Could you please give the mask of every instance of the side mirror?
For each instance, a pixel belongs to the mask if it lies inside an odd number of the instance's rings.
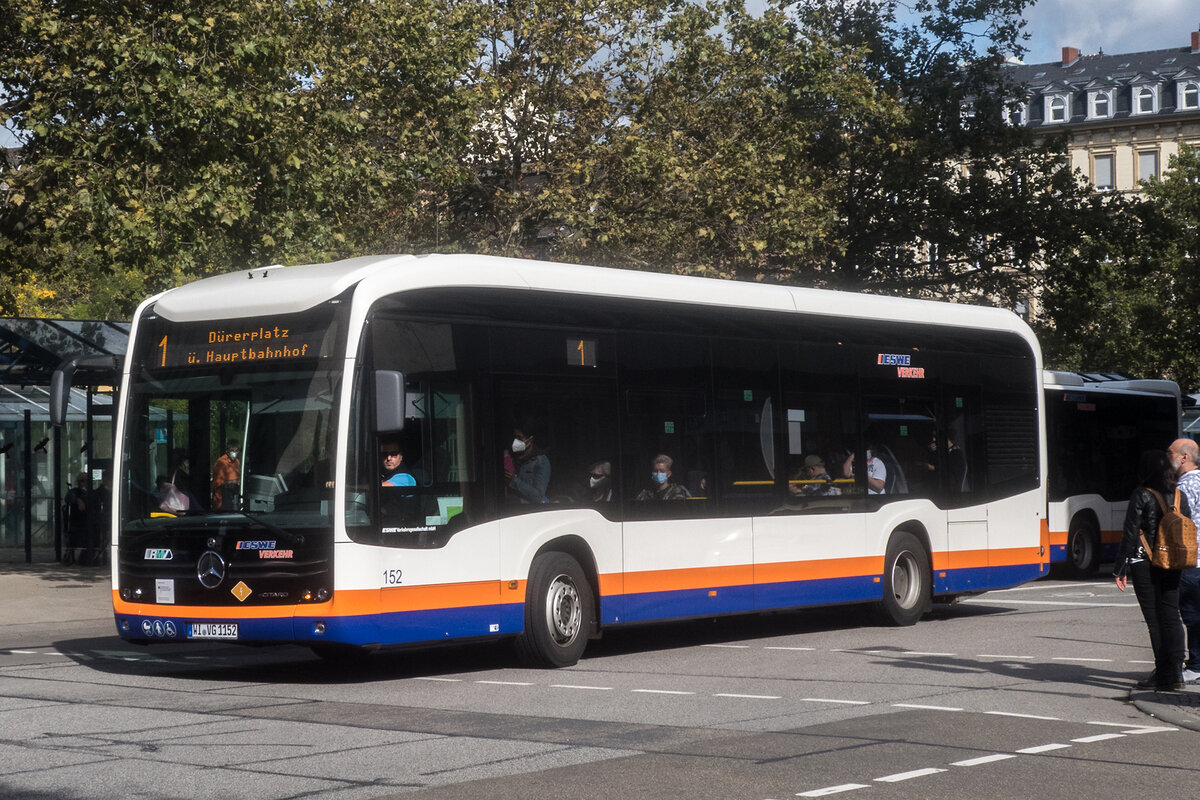
[[[101,355],[103,356],[76,356],[62,362],[51,376],[49,410],[50,422],[54,427],[65,425],[71,390],[74,384],[75,373],[79,370],[101,373],[105,383],[115,383],[120,379],[121,359],[115,356]]]
[[[404,415],[406,402],[405,397],[405,375],[398,371],[378,370],[375,374],[375,429],[377,433],[394,432],[402,430],[405,422]]]

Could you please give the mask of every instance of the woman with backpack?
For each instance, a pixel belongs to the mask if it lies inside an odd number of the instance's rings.
[[[1115,564],[1114,576],[1119,590],[1125,591],[1127,581],[1131,581],[1149,633],[1156,668],[1149,676],[1137,683],[1138,687],[1166,691],[1183,689],[1182,668],[1185,652],[1185,634],[1179,610],[1179,588],[1181,569],[1163,569],[1151,563],[1150,554],[1156,545],[1165,509],[1174,505],[1176,494],[1175,470],[1167,453],[1159,449],[1142,453],[1138,474],[1139,482],[1130,499]],[[1190,517],[1186,498],[1180,494],[1178,512]]]

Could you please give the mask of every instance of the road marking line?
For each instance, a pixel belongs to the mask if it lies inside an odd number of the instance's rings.
[[[1011,712],[991,711],[987,711],[983,714],[1010,717],[1047,721],[1062,721],[1061,718],[1050,716],[1044,716]]]
[[[936,652],[905,651],[899,655],[924,656],[954,657],[958,655],[954,653]]]
[[[952,766],[968,767],[1010,759],[1018,757],[1014,754],[1004,753],[999,753],[991,755],[984,756],[957,762],[953,762]]]
[[[902,708],[907,708],[925,710],[932,710],[956,712],[960,712],[964,710],[963,708],[938,706],[934,705],[910,704],[904,704],[898,703],[896,704],[892,704],[893,707]]]
[[[474,682],[479,684],[509,686],[534,686],[535,684],[531,682],[499,681],[495,680],[478,680]]]
[[[817,648],[807,647],[774,646],[767,646],[763,649],[770,650],[797,651],[813,651]]]
[[[818,698],[802,698],[801,702],[827,703],[834,704],[859,705],[868,705],[872,701],[862,701],[838,699]]]
[[[1122,733],[1129,735],[1139,735],[1163,732],[1174,732],[1179,730],[1179,728],[1173,727],[1142,727],[1144,728],[1139,728],[1123,730]]]
[[[1049,606],[1080,607],[1138,607],[1138,603],[1094,602],[1060,601],[1020,600],[1003,599],[998,602],[994,601],[990,603],[986,600],[980,599],[963,599],[961,603],[988,604],[1040,605]]]
[[[999,659],[1012,660],[1032,660],[1035,656],[1025,655],[1014,655],[992,654],[981,654],[976,657],[979,658]]]
[[[935,774],[946,772],[947,770],[940,768],[931,768],[933,767],[915,770],[908,772],[900,773],[873,779],[877,782],[896,783]]]
[[[439,677],[428,677],[420,676],[415,679],[419,680],[437,682],[462,682],[462,679]]]
[[[689,691],[663,690],[649,689],[635,689],[631,692],[638,693],[645,693],[669,695],[693,695],[696,693]]]
[[[869,788],[869,786],[864,784],[841,784],[843,785],[833,786],[801,793],[797,793],[796,797],[821,797],[858,789]]]
[[[1111,663],[1114,659],[1098,658],[1072,657],[1052,657],[1051,661],[1087,662],[1092,663]]]
[[[1124,734],[1120,733],[1111,733],[1107,734],[1101,734],[1073,739],[1070,741],[1078,743],[1091,743],[1113,739],[1124,738]]]
[[[749,649],[749,645],[718,644],[703,644],[701,647],[734,649]]]
[[[779,696],[753,695],[749,694],[718,693],[716,693],[713,697],[752,699],[776,700],[783,699]]]
[[[1055,743],[1025,748],[1015,751],[1020,754],[1038,754],[1072,747],[1068,744]]]
[[[557,688],[600,691],[611,691],[614,687],[600,686],[574,685],[552,684],[550,688]]]

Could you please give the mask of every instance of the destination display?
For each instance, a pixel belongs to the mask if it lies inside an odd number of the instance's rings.
[[[322,344],[328,332],[327,326],[318,329],[293,327],[294,319],[286,320],[269,320],[224,321],[218,324],[196,325],[181,325],[161,324],[151,340],[153,351],[145,354],[148,366],[164,368],[183,367],[207,367],[225,365],[259,365],[313,359],[321,355]]]

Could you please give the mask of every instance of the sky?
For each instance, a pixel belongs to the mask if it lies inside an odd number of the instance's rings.
[[[1111,55],[1190,46],[1191,32],[1200,31],[1200,4],[1193,0],[1037,0],[1025,13],[1026,31],[1031,35],[1025,46],[1031,51],[1024,56],[1025,63],[1060,62],[1062,46],[1078,47],[1082,54],[1093,54],[1102,51]]]

